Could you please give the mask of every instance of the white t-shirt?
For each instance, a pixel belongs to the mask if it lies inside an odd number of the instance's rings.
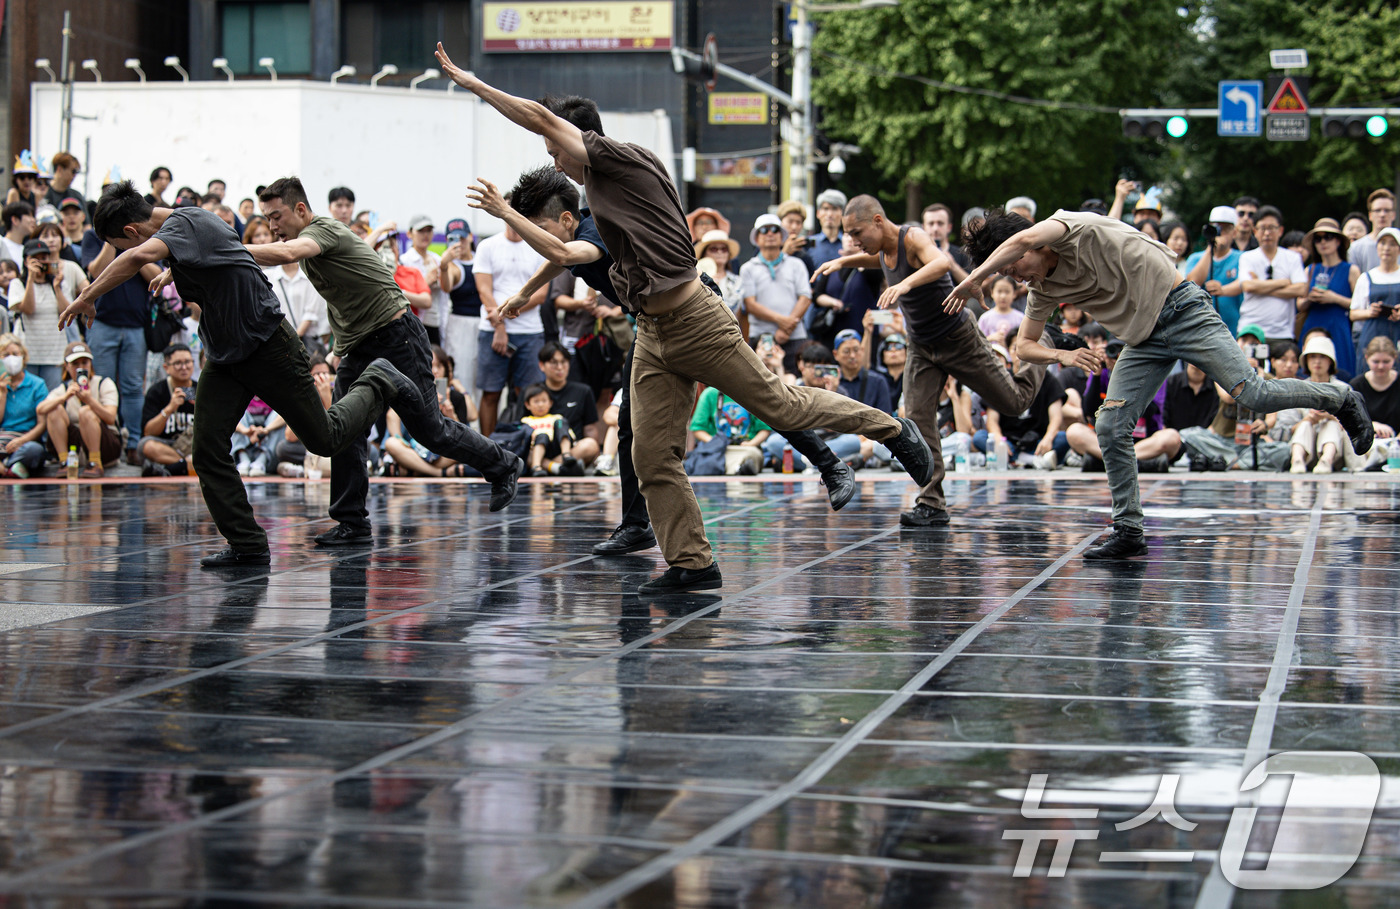
[[[0,257],[7,258],[16,264],[23,272],[23,244],[13,242],[7,237],[0,235]]]
[[[1354,290],[1351,310],[1368,310],[1370,306],[1370,296],[1372,284],[1381,285],[1400,284],[1400,270],[1392,272],[1381,272],[1378,267],[1372,270],[1363,272]]]
[[[429,284],[436,275],[440,260],[440,256],[430,250],[421,256],[411,247],[400,256],[400,264],[417,269]],[[419,315],[425,325],[435,326],[444,325],[451,310],[450,296],[439,288],[431,290],[432,305],[430,309],[422,311]]]
[[[264,272],[288,320],[296,330],[308,318],[312,323],[309,333],[318,336],[330,332],[326,311],[326,302],[315,289],[303,270],[298,265],[295,274],[288,275],[283,266],[264,267]]]
[[[58,314],[57,298],[52,285],[45,283],[35,286],[35,313],[22,315],[25,346],[29,353],[29,363],[35,365],[57,365],[63,363],[63,352],[69,341],[69,332],[76,339],[76,324],[66,332],[57,328]],[[60,260],[62,268],[61,288],[69,303],[78,295],[78,282],[83,276],[82,268],[68,260]],[[12,322],[20,315],[18,308],[25,294],[25,286],[19,279],[11,280],[7,300]]]
[[[1292,339],[1294,335],[1294,321],[1297,310],[1295,299],[1250,293],[1246,291],[1243,296],[1238,325],[1242,327],[1253,324],[1262,328],[1269,339]],[[1240,254],[1239,273],[1241,279],[1267,280],[1271,265],[1273,280],[1285,279],[1292,283],[1307,282],[1306,270],[1301,258],[1296,252],[1279,247],[1271,262],[1260,247]]]
[[[546,260],[523,240],[513,243],[502,232],[480,242],[473,263],[473,275],[490,275],[492,279],[492,295],[498,307],[524,286]],[[539,307],[533,307],[506,324],[508,334],[541,334],[543,329]],[[483,310],[480,331],[493,331]]]

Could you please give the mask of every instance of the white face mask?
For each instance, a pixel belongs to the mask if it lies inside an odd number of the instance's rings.
[[[5,368],[8,374],[13,375],[19,375],[24,369],[23,357],[12,354],[4,357],[3,362]]]

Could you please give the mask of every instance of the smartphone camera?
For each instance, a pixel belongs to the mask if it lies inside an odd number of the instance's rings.
[[[775,334],[771,333],[764,333],[760,336],[758,346],[766,350],[771,350],[774,346],[776,342]]]
[[[440,399],[445,399],[448,392],[448,380],[444,377],[442,378],[436,378],[435,383],[437,394]]]
[[[817,365],[814,369],[816,376],[823,379],[839,377],[839,367],[835,365]]]
[[[90,374],[88,369],[84,368],[79,368],[76,372],[76,379],[79,386],[84,389],[88,388],[90,380]]]

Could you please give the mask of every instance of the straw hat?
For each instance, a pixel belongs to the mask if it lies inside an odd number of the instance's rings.
[[[731,228],[731,222],[715,209],[707,207],[700,207],[687,214],[686,221],[692,237],[695,236],[695,223],[698,218],[706,215],[714,219],[719,229],[728,235]]]
[[[706,232],[694,246],[697,259],[703,257],[705,249],[712,245],[720,243],[726,244],[729,250],[731,259],[738,257],[740,250],[740,243],[728,236],[727,231],[717,229]]]
[[[1309,253],[1310,258],[1313,254],[1315,237],[1319,234],[1328,234],[1336,236],[1339,240],[1339,255],[1345,262],[1350,243],[1349,239],[1342,233],[1341,228],[1337,221],[1332,218],[1322,218],[1317,221],[1313,229],[1304,236],[1302,243]]]

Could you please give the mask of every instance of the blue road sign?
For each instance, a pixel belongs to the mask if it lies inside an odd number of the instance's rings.
[[[1228,137],[1257,137],[1262,134],[1264,115],[1262,100],[1263,87],[1261,81],[1233,80],[1223,80],[1218,83],[1218,108],[1217,129],[1218,135]]]

